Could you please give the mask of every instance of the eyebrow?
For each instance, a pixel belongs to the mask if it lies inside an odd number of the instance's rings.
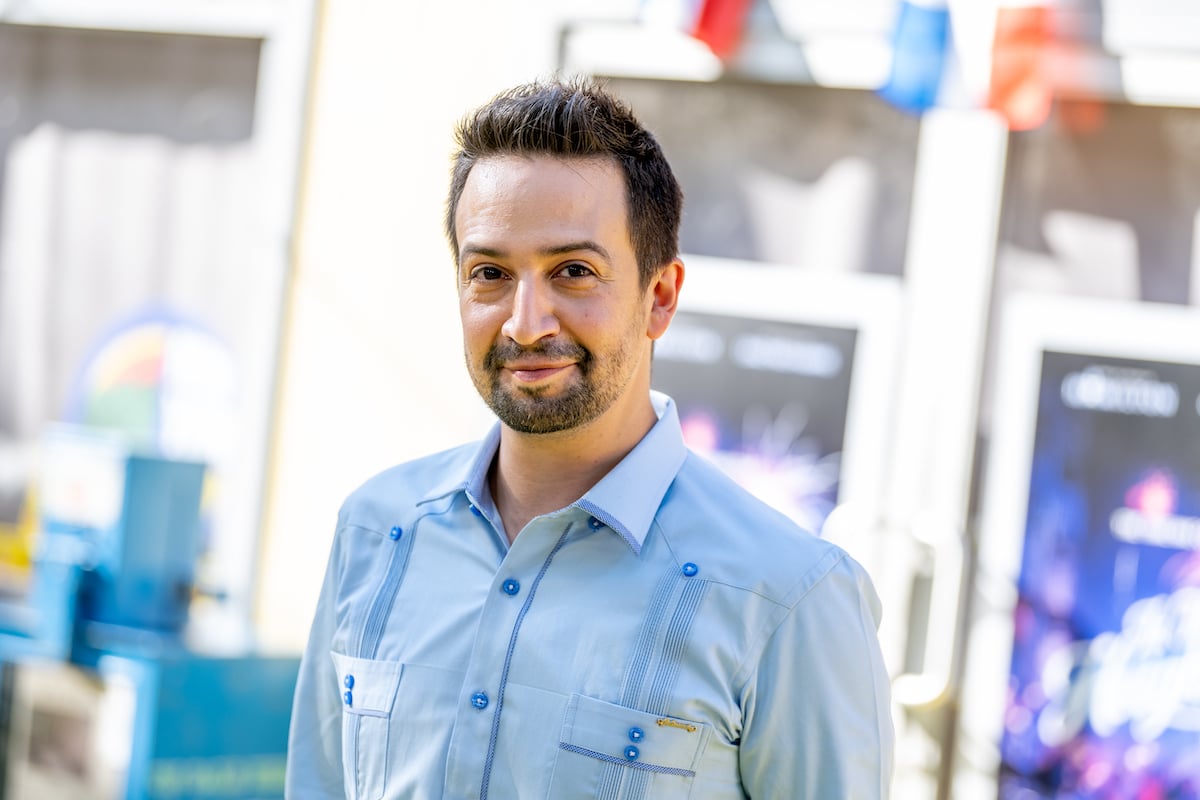
[[[539,255],[547,256],[560,255],[573,252],[584,251],[594,252],[606,261],[611,261],[611,257],[607,250],[597,242],[590,240],[582,240],[545,248],[539,251]],[[469,255],[478,255],[491,258],[502,258],[508,255],[505,251],[485,246],[465,246],[459,254],[459,262]]]

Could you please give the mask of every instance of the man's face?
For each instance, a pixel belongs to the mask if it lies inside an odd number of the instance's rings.
[[[473,166],[454,217],[459,241],[459,292],[467,367],[479,393],[506,426],[523,433],[551,433],[574,429],[610,412],[621,413],[649,388],[650,337],[647,332],[652,295],[640,288],[637,263],[628,232],[624,176],[617,165],[606,160],[508,156],[485,159]]]

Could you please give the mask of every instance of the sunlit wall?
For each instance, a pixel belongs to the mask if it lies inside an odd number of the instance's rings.
[[[400,461],[475,438],[490,423],[463,367],[453,268],[441,230],[453,124],[468,109],[508,85],[545,74],[554,68],[559,15],[570,13],[569,3],[471,0],[413,5],[339,0],[324,3],[318,23],[308,140],[303,159],[296,244],[285,324],[259,593],[258,625],[267,646],[297,649],[306,637],[340,502],[352,488],[375,472]]]

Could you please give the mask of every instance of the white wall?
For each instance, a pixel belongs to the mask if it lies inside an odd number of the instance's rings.
[[[463,367],[453,267],[440,227],[454,124],[465,111],[508,86],[552,71],[559,20],[571,12],[568,4],[542,0],[475,0],[414,4],[326,0],[317,26],[311,112],[298,201],[295,252],[281,347],[281,373],[267,493],[256,623],[266,648],[300,649],[306,636],[341,501],[359,483],[386,466],[477,437],[490,425],[490,416],[472,388]]]

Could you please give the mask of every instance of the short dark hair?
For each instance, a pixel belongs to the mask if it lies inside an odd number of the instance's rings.
[[[678,255],[678,238],[682,209],[682,191],[656,139],[637,120],[628,106],[593,79],[580,77],[530,82],[510,89],[465,116],[455,130],[457,144],[445,215],[445,231],[455,258],[459,258],[455,214],[468,176],[475,163],[487,157],[509,155],[547,155],[564,158],[609,157],[619,164],[625,176],[629,235],[638,263],[642,288],[647,287],[658,271]]]

